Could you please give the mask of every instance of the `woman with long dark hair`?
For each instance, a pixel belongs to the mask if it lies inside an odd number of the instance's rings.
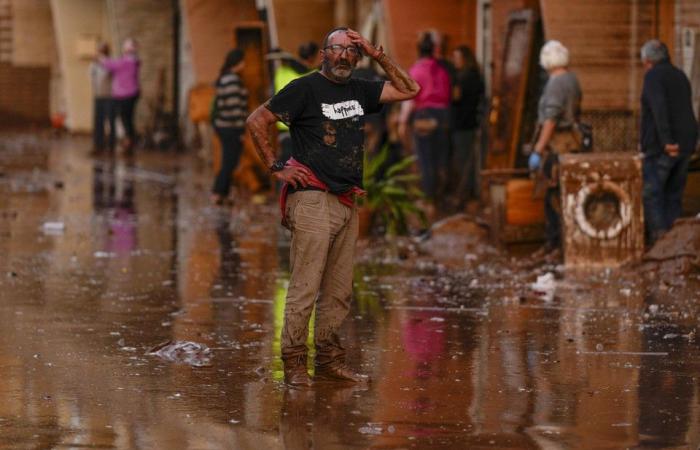
[[[222,150],[221,167],[215,179],[213,187],[212,201],[217,205],[222,205],[226,200],[230,191],[232,173],[238,164],[242,151],[242,141],[248,110],[248,92],[243,84],[240,74],[245,64],[243,51],[239,49],[232,49],[227,55],[216,83],[216,94],[211,121],[220,140]]]
[[[457,182],[457,190],[456,195],[459,209],[463,208],[467,199],[478,197],[479,175],[481,164],[480,152],[475,145],[477,132],[480,122],[479,109],[484,93],[484,82],[475,57],[471,49],[466,46],[458,46],[452,53],[452,62],[455,68],[456,74],[453,86],[451,107],[453,158],[452,166]]]

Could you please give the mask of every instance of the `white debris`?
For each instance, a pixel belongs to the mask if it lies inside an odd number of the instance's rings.
[[[553,300],[556,287],[556,282],[555,277],[553,273],[549,272],[544,275],[538,276],[537,281],[530,286],[536,292],[542,295],[543,299],[548,302]]]
[[[680,334],[672,333],[668,333],[664,335],[663,338],[665,340],[677,338],[679,335]]]
[[[359,428],[358,430],[361,434],[372,435],[381,435],[382,433],[382,428],[383,427],[372,424],[368,424],[368,426],[364,426]]]
[[[623,296],[628,297],[630,296],[632,291],[628,288],[623,288],[619,290],[621,291],[620,292]]]
[[[648,309],[650,314],[655,314],[658,312],[658,308],[659,308],[657,304],[651,304]]]
[[[54,235],[59,235],[63,233],[65,229],[65,225],[63,222],[59,222],[45,222],[42,226],[42,230],[45,234]]]

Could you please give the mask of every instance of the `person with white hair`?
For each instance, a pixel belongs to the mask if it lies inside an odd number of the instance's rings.
[[[690,157],[696,146],[698,134],[698,124],[693,112],[691,86],[686,74],[671,63],[667,47],[661,41],[655,39],[645,42],[641,49],[641,58],[646,72],[644,78],[641,99],[640,147],[643,154],[643,196],[645,223],[648,243],[651,244],[670,228],[681,213],[682,196],[686,182]]]
[[[112,77],[112,95],[116,112],[119,116],[127,137],[125,148],[128,155],[133,151],[136,138],[136,134],[134,126],[134,113],[136,105],[140,95],[140,86],[139,75],[140,61],[137,54],[137,46],[135,41],[131,38],[126,38],[122,45],[122,56],[119,58],[101,58],[100,62],[110,73]]]
[[[574,129],[579,119],[582,94],[577,77],[569,68],[569,51],[560,41],[550,40],[542,48],[540,54],[540,65],[547,71],[549,76],[538,104],[538,118],[535,144],[529,160],[530,170],[539,170],[543,176],[545,185],[545,222],[546,244],[541,252],[550,254],[554,259],[560,255],[561,239],[561,211],[560,192],[558,180],[558,155],[578,150],[582,145]]]

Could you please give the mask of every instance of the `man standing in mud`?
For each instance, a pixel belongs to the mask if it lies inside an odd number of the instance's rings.
[[[685,187],[690,157],[697,144],[698,128],[692,105],[691,85],[684,72],[672,65],[666,45],[656,39],[646,42],[641,49],[641,58],[646,71],[644,78],[641,100],[640,146],[644,156],[643,163],[643,202],[648,244],[652,244],[662,235],[672,227],[674,221],[680,216],[683,192]]]
[[[364,115],[380,111],[382,103],[406,100],[414,98],[420,88],[416,82],[384,53],[382,47],[376,47],[355,31],[342,27],[331,30],[326,37],[321,51],[322,70],[294,80],[249,116],[247,125],[260,157],[276,178],[285,183],[281,199],[283,222],[292,232],[290,255],[291,274],[286,303],[281,342],[285,382],[293,386],[310,386],[311,380],[307,371],[307,338],[310,317],[315,304],[315,379],[354,382],[368,381],[368,377],[349,368],[345,361],[345,351],[340,343],[338,331],[349,310],[351,301],[354,248],[358,233],[358,215],[354,200],[356,193],[361,195],[364,141]],[[268,132],[269,127],[279,120],[289,125],[293,144],[292,158],[285,164],[275,159]],[[364,53],[384,68],[389,82],[351,79],[351,74]]]

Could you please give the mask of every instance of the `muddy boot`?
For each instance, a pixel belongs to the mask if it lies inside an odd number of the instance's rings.
[[[312,383],[307,371],[307,355],[300,355],[287,357],[283,357],[284,373],[284,380],[287,385],[295,387],[310,387]]]
[[[345,351],[338,343],[334,346],[325,346],[317,349],[315,365],[315,380],[348,382],[357,383],[366,383],[370,381],[369,376],[356,372],[345,364]]]
[[[337,361],[324,365],[316,366],[315,373],[315,380],[322,381],[334,381],[356,383],[367,383],[371,380],[369,376],[355,371],[348,366],[345,362]]]

